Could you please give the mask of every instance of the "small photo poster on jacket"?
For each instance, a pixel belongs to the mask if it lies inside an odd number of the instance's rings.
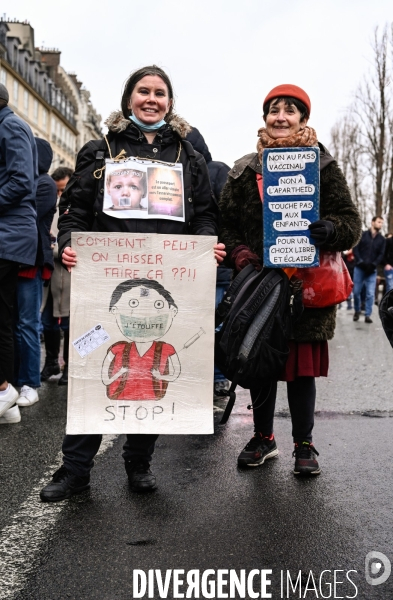
[[[104,189],[103,212],[109,216],[121,219],[135,218],[140,219],[166,219],[185,222],[184,200],[183,169],[181,162],[172,164],[132,158],[121,161],[106,160]]]
[[[67,434],[118,434],[125,433],[188,434],[213,433],[214,322],[216,267],[213,247],[218,238],[210,236],[104,233],[72,233],[72,246],[77,252],[78,261],[71,273],[70,341]]]
[[[264,266],[280,268],[291,267],[308,267],[319,266],[319,251],[310,238],[309,224],[319,219],[319,199],[320,195],[319,174],[319,147],[294,147],[292,148],[276,148],[264,149],[262,170],[263,184],[263,218]]]

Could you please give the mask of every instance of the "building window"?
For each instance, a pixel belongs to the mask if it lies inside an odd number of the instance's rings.
[[[52,117],[51,120],[51,138],[52,142],[56,142],[56,123],[54,117]]]
[[[33,119],[36,124],[38,121],[38,102],[35,98],[34,100],[33,105]]]
[[[0,83],[6,86],[6,82],[7,78],[5,69],[1,68],[0,75]]]
[[[13,101],[16,106],[18,104],[19,90],[19,85],[18,81],[14,80],[13,85]]]
[[[47,118],[48,114],[46,109],[44,107],[42,110],[42,126],[45,131],[46,131],[47,127]]]
[[[24,90],[23,102],[23,106],[25,114],[28,114],[29,104],[29,94],[27,90]]]

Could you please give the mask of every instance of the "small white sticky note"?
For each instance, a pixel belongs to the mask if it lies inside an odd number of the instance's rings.
[[[78,353],[82,358],[86,356],[92,352],[97,348],[110,339],[109,335],[103,328],[100,323],[76,339],[72,343]]]

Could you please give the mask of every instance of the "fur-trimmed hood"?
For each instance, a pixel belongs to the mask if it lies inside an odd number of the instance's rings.
[[[108,127],[109,131],[116,133],[120,133],[132,124],[130,120],[125,118],[122,111],[113,111],[109,116],[104,123]],[[171,127],[180,137],[185,138],[189,132],[190,133],[192,129],[188,122],[182,118],[178,115],[174,113],[168,119],[168,123]]]

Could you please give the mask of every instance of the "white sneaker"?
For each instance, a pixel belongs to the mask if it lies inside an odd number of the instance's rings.
[[[19,406],[25,407],[26,406],[30,406],[36,403],[39,399],[36,389],[32,388],[28,386],[24,385],[20,391],[19,397],[16,403]]]
[[[2,417],[0,417],[0,424],[4,424],[17,423],[21,421],[21,416],[19,408],[17,405],[16,405],[6,411]]]
[[[10,408],[15,404],[18,398],[18,393],[16,389],[10,384],[9,384],[6,392],[0,393],[0,417]]]

